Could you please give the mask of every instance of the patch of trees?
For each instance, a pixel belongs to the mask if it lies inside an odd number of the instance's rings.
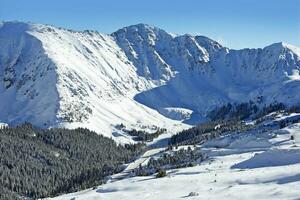
[[[286,127],[292,124],[299,123],[300,121],[300,116],[298,115],[294,115],[296,116],[291,116],[283,119],[279,121],[278,120],[279,126],[280,130],[281,129]]]
[[[170,145],[188,145],[202,143],[209,140],[219,137],[220,135],[229,134],[246,131],[252,129],[256,125],[260,123],[265,120],[269,113],[276,112],[281,112],[286,109],[285,105],[281,103],[277,103],[271,104],[262,108],[258,110],[255,104],[251,102],[247,103],[243,103],[237,106],[229,104],[222,106],[221,108],[210,113],[212,119],[216,119],[220,118],[224,120],[213,120],[209,122],[203,123],[192,128],[187,130],[184,130],[172,136],[170,140]],[[284,127],[288,124],[294,123],[298,122],[300,117],[296,116],[285,120],[280,122],[279,126]],[[247,124],[242,120],[247,118],[256,119],[256,124],[254,125]],[[294,107],[292,110],[297,111],[299,107]],[[287,110],[291,113],[291,109]]]
[[[192,128],[185,130],[182,131],[172,136],[170,140],[169,145],[190,145],[202,143],[208,140],[216,138],[224,134],[228,134],[231,132],[244,131],[248,130],[253,126],[251,125],[246,125],[243,121],[235,119],[231,119],[233,120],[221,121],[214,121],[201,124],[198,125]]]
[[[267,106],[264,106],[255,116],[255,118],[259,118],[264,116],[270,113],[283,110],[286,110],[286,106],[282,103],[274,103]]]
[[[213,110],[208,113],[208,117],[213,121],[218,120],[230,119],[234,118],[239,119],[245,119],[249,117],[258,111],[258,108],[254,102],[250,101],[248,103],[234,104],[229,103]]]
[[[6,188],[2,187],[0,187],[0,199],[3,200],[8,200],[13,199],[11,200],[21,199],[19,194],[16,193]]]
[[[291,107],[288,109],[286,110],[290,113],[300,113],[300,104],[296,105],[295,105]]]
[[[157,178],[161,178],[166,176],[167,175],[166,170],[162,169],[161,169],[157,172],[156,177]]]
[[[153,168],[158,169],[162,168],[166,169],[173,168],[190,167],[195,165],[198,162],[204,160],[205,157],[199,149],[188,147],[187,149],[182,148],[178,150],[174,151],[167,152],[162,154],[162,156],[156,159],[151,157],[147,165],[148,168]]]
[[[140,142],[149,142],[153,141],[153,139],[157,138],[157,137],[167,131],[163,128],[159,128],[153,133],[149,133],[145,131],[141,130],[131,129],[133,130],[124,130],[127,134],[133,137],[133,140]]]
[[[123,169],[123,164],[134,160],[137,155],[141,154],[145,147],[143,144],[127,145],[124,146],[118,145],[111,139],[95,133],[87,129],[79,128],[74,130],[62,129],[54,129],[46,130],[36,129],[29,124],[25,124],[14,128],[8,128],[0,129],[0,199],[17,199],[16,197],[40,198],[58,195],[62,193],[71,192],[87,188],[103,183],[106,176],[119,172]]]
[[[233,104],[229,103],[213,110],[209,112],[207,116],[213,121],[219,120],[230,119],[235,119],[242,120],[246,119],[250,117],[254,118],[258,118],[272,112],[286,109],[285,105],[282,103],[275,103],[268,105],[263,106],[262,108],[258,108],[258,106],[252,101],[250,101],[246,103],[237,104]],[[295,107],[296,110],[299,107]]]
[[[142,166],[140,164],[140,166],[135,172],[136,175],[141,176],[147,176],[152,174],[157,173],[157,177],[162,177],[166,175],[164,170],[170,169],[186,167],[192,167],[196,165],[198,163],[204,160],[207,157],[200,150],[196,148],[192,149],[193,148],[189,147],[186,149],[182,148],[178,150],[174,150],[171,148],[157,157],[151,157],[147,164],[148,165]]]

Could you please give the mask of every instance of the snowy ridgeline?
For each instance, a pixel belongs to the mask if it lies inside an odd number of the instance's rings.
[[[102,34],[95,31],[87,31],[79,32],[46,25],[17,22],[3,22],[0,28],[0,120],[13,125],[28,121],[40,127],[65,127],[70,128],[85,127],[124,143],[133,141],[124,136],[113,126],[123,123],[127,126],[155,125],[173,132],[188,128],[190,124],[194,124],[200,121],[206,121],[210,112],[229,103],[236,105],[251,102],[260,109],[265,105],[276,103],[283,103],[289,106],[300,102],[299,83],[300,49],[284,43],[276,43],[261,49],[253,49],[231,50],[206,37],[186,35],[174,36],[161,29],[143,24],[135,25],[123,28],[110,35]]]
[[[256,125],[250,130],[223,135],[218,138],[207,141],[201,145],[191,146],[179,146],[176,148],[166,150],[164,149],[151,150],[127,168],[139,170],[140,166],[147,166],[152,163],[151,159],[158,160],[163,157],[168,158],[164,154],[175,155],[182,155],[179,151],[191,154],[194,150],[201,150],[202,154],[206,154],[208,158],[198,160],[198,164],[188,166],[187,168],[167,169],[166,174],[158,172],[158,174],[166,175],[161,178],[155,174],[136,177],[114,175],[115,179],[108,183],[95,188],[71,194],[63,195],[53,199],[61,200],[72,199],[108,199],[106,200],[121,198],[125,200],[130,199],[140,199],[169,200],[180,199],[194,196],[198,199],[250,199],[297,199],[300,194],[299,190],[300,184],[299,168],[300,164],[300,114],[279,114],[273,113],[249,124]]]

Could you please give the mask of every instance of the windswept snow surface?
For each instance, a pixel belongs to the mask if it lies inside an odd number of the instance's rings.
[[[140,125],[149,126],[155,125],[175,132],[207,119],[207,112],[228,103],[242,103],[251,101],[261,106],[273,103],[283,103],[287,105],[292,105],[300,103],[300,80],[299,71],[300,65],[299,48],[283,43],[276,43],[262,49],[231,50],[204,36],[179,35],[175,36],[161,29],[143,24],[139,24],[123,28],[109,35],[99,33],[95,31],[85,31],[79,32],[46,25],[17,22],[2,22],[0,28],[0,120],[11,125],[15,125],[28,121],[39,127],[62,127],[73,128],[81,126],[86,127],[122,142],[132,142],[128,137],[113,127],[121,123],[129,127],[135,127]]]
[[[234,135],[224,136],[207,144],[203,144],[202,149],[208,154],[209,158],[196,167],[176,169],[167,171],[167,176],[163,178],[155,178],[155,176],[126,178],[122,180],[117,180],[97,187],[97,189],[92,189],[70,194],[63,195],[53,199],[58,200],[68,200],[72,199],[85,200],[99,199],[111,200],[120,199],[125,200],[138,199],[161,200],[190,199],[201,199],[205,200],[212,199],[244,200],[262,199],[267,200],[279,199],[292,200],[299,199],[300,195],[300,140],[300,123],[289,126],[280,130],[274,130],[264,131],[264,126],[251,132],[239,133]],[[144,156],[135,163],[129,166],[135,167],[136,163],[140,163],[144,161]],[[295,136],[296,140],[291,140],[291,135]],[[159,151],[152,150],[149,155]],[[193,197],[188,194],[200,194]]]

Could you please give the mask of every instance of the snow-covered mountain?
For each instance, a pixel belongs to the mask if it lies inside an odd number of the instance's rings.
[[[294,104],[298,102],[300,97],[297,92],[299,85],[300,50],[290,45],[282,43],[276,43],[262,49],[253,49],[231,50],[206,37],[186,35],[174,37],[162,30],[145,25],[140,24],[122,29],[113,34],[118,44],[124,51],[130,61],[132,61],[137,68],[140,76],[157,81],[164,80],[169,81],[164,85],[141,93],[135,96],[136,101],[162,112],[166,108],[172,107],[188,109],[205,118],[205,114],[208,111],[228,102],[233,103],[238,103],[252,101],[268,105],[275,102],[281,102],[287,104]]]
[[[279,102],[289,105],[300,103],[300,77],[299,73],[300,63],[300,49],[291,45],[280,43],[273,44],[262,49],[253,49],[231,50],[206,37],[186,35],[176,36],[158,28],[143,24],[126,27],[108,35],[92,31],[77,32],[47,25],[17,22],[2,22],[0,28],[0,121],[10,124],[17,124],[28,121],[38,126],[45,127],[61,126],[70,128],[80,126],[84,126],[116,139],[120,136],[114,126],[123,123],[130,127],[142,127],[155,125],[173,130],[177,130],[187,127],[182,121],[193,123],[206,118],[207,112],[229,102],[234,103],[242,103],[250,100],[261,105]]]

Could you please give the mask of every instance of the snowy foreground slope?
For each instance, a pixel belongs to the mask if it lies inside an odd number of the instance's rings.
[[[263,126],[255,131],[248,133],[243,132],[238,134],[225,136],[208,142],[199,146],[202,150],[208,154],[208,159],[194,167],[169,170],[167,172],[167,176],[162,178],[155,178],[155,176],[125,178],[122,180],[118,180],[96,187],[98,188],[60,196],[52,199],[59,200],[82,199],[86,200],[97,199],[113,200],[118,199],[126,200],[133,199],[165,200],[184,199],[226,199],[230,200],[237,199],[280,199],[291,200],[299,199],[300,176],[299,172],[300,162],[300,124],[296,123],[282,129],[275,129],[268,131]],[[138,166],[135,163],[145,162],[144,156],[128,167]],[[146,153],[146,156],[159,152],[161,149],[155,149]],[[292,135],[295,140],[290,140]]]
[[[128,141],[124,134],[115,129],[116,124],[124,123],[128,127],[146,128],[154,125],[166,128],[175,132],[197,122],[207,119],[207,113],[212,110],[230,102],[236,104],[252,101],[260,107],[274,103],[283,103],[289,106],[300,103],[299,83],[300,49],[284,43],[277,43],[261,49],[231,50],[206,37],[186,35],[174,36],[158,28],[142,24],[126,27],[121,29],[110,35],[101,34],[94,31],[88,31],[78,32],[45,25],[16,22],[2,22],[0,28],[0,121],[14,125],[27,121],[41,127],[65,127],[69,128],[84,126],[120,141]]]

